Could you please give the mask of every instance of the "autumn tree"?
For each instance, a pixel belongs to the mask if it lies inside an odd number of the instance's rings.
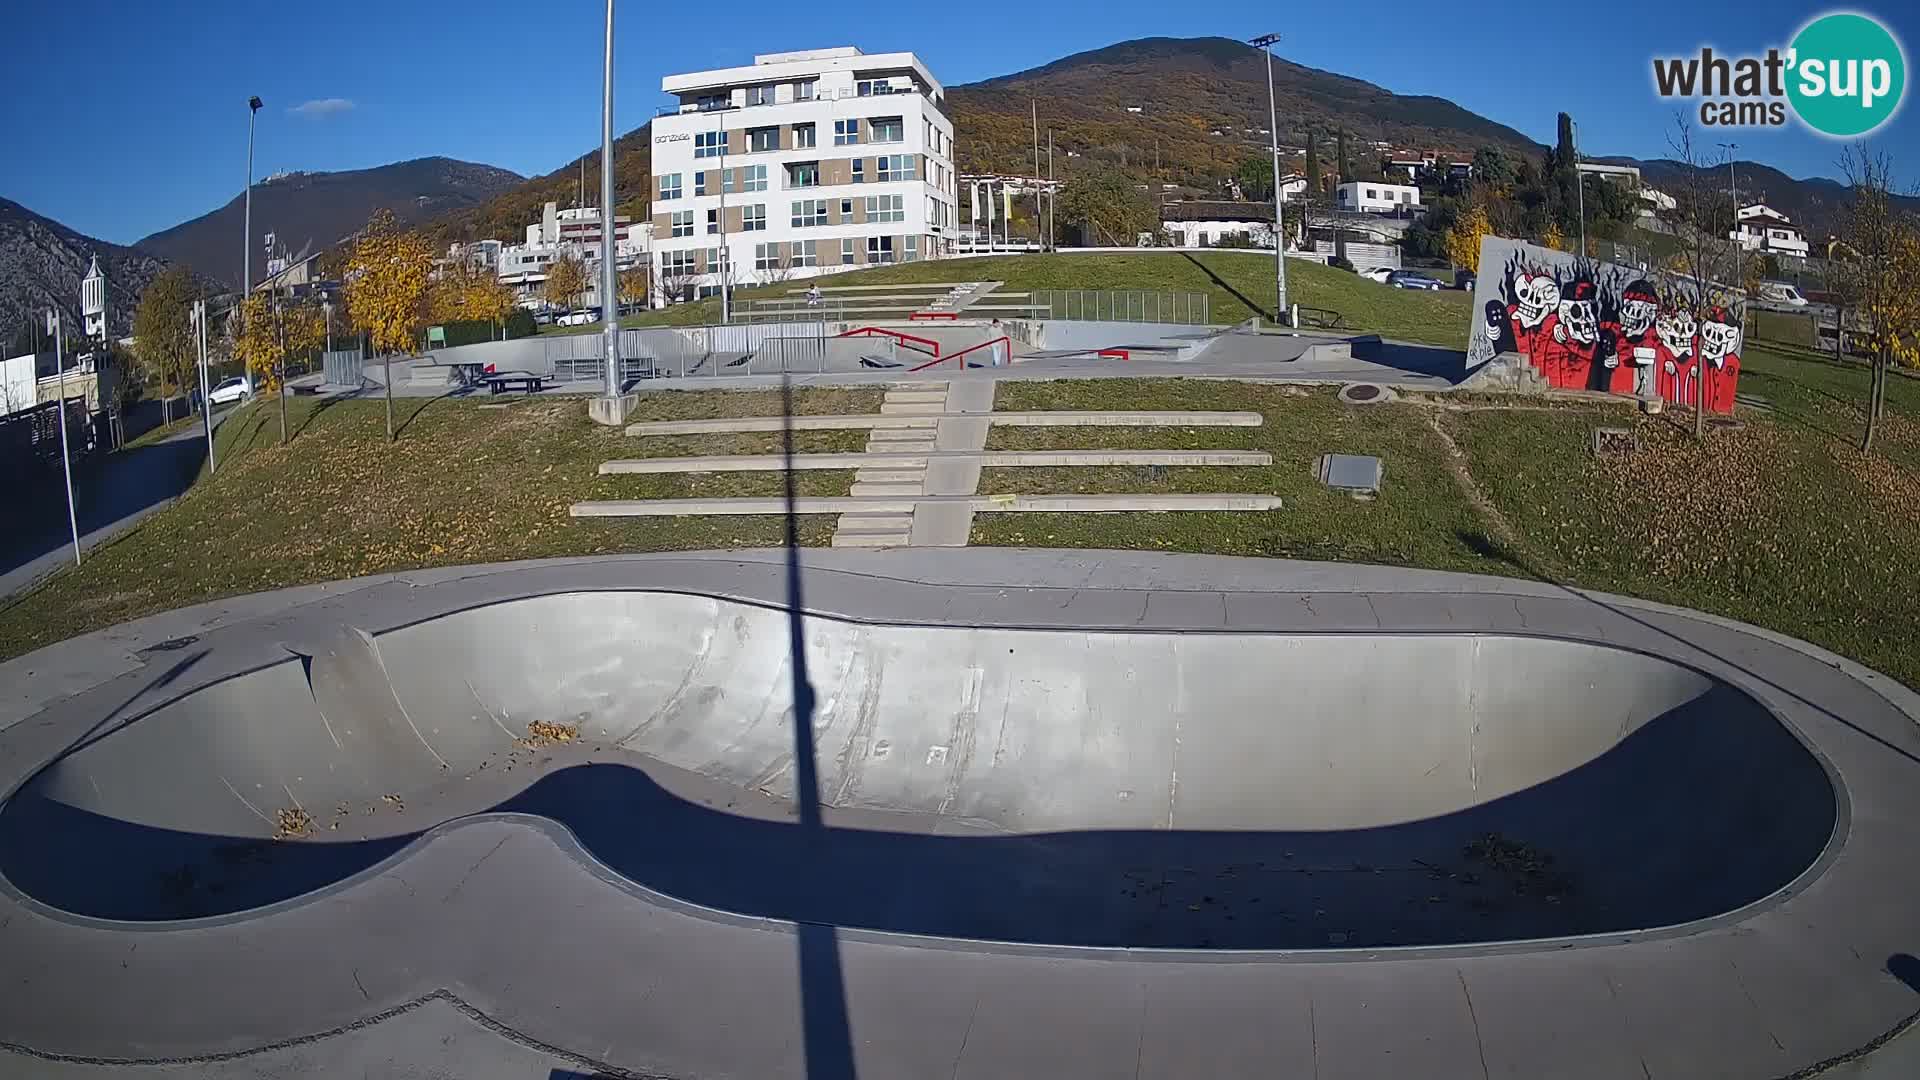
[[[1493,232],[1484,205],[1475,203],[1459,216],[1446,234],[1445,244],[1449,259],[1454,266],[1477,270],[1481,240]]]
[[[200,293],[192,275],[185,267],[173,266],[157,275],[142,293],[135,313],[133,325],[137,357],[141,366],[160,387],[164,423],[169,420],[168,404],[171,394],[185,390],[193,381],[197,357],[196,335],[191,322],[191,310]]]
[[[1693,141],[1693,132],[1684,114],[1676,113],[1668,144],[1673,158],[1685,166],[1678,182],[1665,185],[1675,204],[1661,213],[1676,242],[1668,264],[1669,291],[1686,301],[1696,327],[1704,322],[1708,309],[1720,305],[1732,306],[1736,299],[1728,283],[1739,282],[1744,253],[1731,234],[1734,210],[1730,195],[1717,184],[1715,163],[1705,160]],[[1696,439],[1705,436],[1703,396],[1707,375],[1704,365],[1695,366],[1699,383],[1694,387]]]
[[[394,439],[391,360],[393,352],[413,350],[428,319],[432,249],[420,234],[399,231],[389,210],[376,211],[359,238],[347,269],[347,311],[354,326],[366,333],[382,357],[386,390],[386,419],[388,440]]]
[[[1835,265],[1834,272],[1842,279],[1841,290],[1852,299],[1861,338],[1868,350],[1871,367],[1862,450],[1871,451],[1883,416],[1886,387],[1893,362],[1920,363],[1920,222],[1894,204],[1891,188],[1893,165],[1888,155],[1872,153],[1858,143],[1850,145],[1840,161],[1852,192],[1843,220],[1842,237],[1854,256]]]
[[[621,303],[627,305],[646,305],[651,289],[649,269],[644,263],[619,272],[618,277],[618,289]]]
[[[243,363],[255,393],[272,393],[279,398],[280,441],[284,444],[289,438],[284,388],[288,361],[294,357],[304,357],[323,347],[325,330],[321,312],[314,307],[256,293],[243,303],[233,345],[234,357]]]
[[[544,290],[545,297],[549,303],[566,310],[572,310],[577,307],[589,284],[586,267],[582,260],[570,254],[562,254],[548,266]]]
[[[1159,217],[1155,208],[1139,188],[1126,174],[1113,171],[1104,171],[1090,175],[1075,177],[1064,185],[1061,192],[1060,211],[1065,220],[1080,224],[1088,243],[1133,246],[1139,233],[1159,231]]]

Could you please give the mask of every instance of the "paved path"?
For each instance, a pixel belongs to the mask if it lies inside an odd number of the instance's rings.
[[[106,455],[84,474],[75,477],[78,518],[83,552],[115,537],[152,514],[167,507],[192,485],[206,459],[205,428],[196,424],[153,444]],[[64,502],[59,503],[55,520],[44,520],[27,536],[0,553],[0,597],[8,596],[72,564],[72,539]],[[233,410],[229,408],[213,414],[216,429]]]
[[[987,946],[729,914],[676,901],[614,876],[559,829],[514,816],[475,819],[430,831],[393,859],[324,891],[275,909],[168,931],[76,922],[1,894],[0,1040],[13,1052],[156,1063],[222,1077],[411,1068],[484,1058],[469,1075],[515,1076],[543,1068],[688,1077],[1220,1076],[1777,1078],[1834,1065],[1904,1028],[1920,1005],[1914,969],[1920,837],[1920,696],[1817,648],[1724,619],[1533,582],[1385,568],[1194,556],[969,550],[801,553],[803,607],[818,618],[949,627],[1304,634],[1541,636],[1619,648],[1693,668],[1766,705],[1819,755],[1842,796],[1826,853],[1788,889],[1728,915],[1650,931],[1494,946],[1235,954]],[[349,625],[377,633],[520,596],[649,589],[782,608],[794,595],[783,551],[642,556],[423,571],[238,598],[140,620],[0,664],[0,788],[9,788],[113,712],[137,719],[158,703],[284,658]],[[81,1076],[74,1064],[0,1058],[0,1074]],[[1084,672],[1091,695],[1123,673]],[[479,1017],[510,1046],[473,1033]],[[1905,1040],[1880,1053],[1898,1066]]]

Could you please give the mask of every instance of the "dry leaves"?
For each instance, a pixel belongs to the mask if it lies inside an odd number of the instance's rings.
[[[537,720],[528,723],[528,736],[515,740],[516,745],[527,748],[534,748],[557,744],[572,742],[578,737],[578,726]]]

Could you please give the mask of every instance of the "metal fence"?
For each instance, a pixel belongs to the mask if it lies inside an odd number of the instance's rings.
[[[331,386],[358,388],[362,382],[365,361],[363,351],[357,346],[351,349],[331,351],[322,354],[323,384]]]
[[[815,373],[826,370],[829,336],[825,322],[622,329],[620,339],[623,380],[629,382],[651,378],[721,377],[779,373]],[[453,385],[476,385],[486,371],[534,373],[553,383],[598,382],[604,378],[604,339],[600,334],[552,335],[497,342],[485,342],[439,350],[423,360],[448,368]]]
[[[1210,296],[1205,293],[1147,291],[1083,290],[1032,290],[1031,295],[1035,318],[1081,321],[1104,321],[1204,325],[1209,322]]]

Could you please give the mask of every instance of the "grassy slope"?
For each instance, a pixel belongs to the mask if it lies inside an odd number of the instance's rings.
[[[850,272],[822,279],[823,287],[900,283],[999,280],[1009,292],[1037,289],[1101,289],[1206,292],[1210,298],[1210,320],[1217,324],[1235,323],[1261,313],[1270,315],[1274,291],[1272,255],[1253,252],[1214,252],[1193,254],[1148,251],[1137,253],[1001,256],[977,259],[921,261]],[[1471,294],[1459,291],[1419,292],[1395,289],[1316,263],[1288,260],[1289,302],[1340,312],[1348,326],[1406,340],[1464,349],[1468,331]],[[708,300],[647,313],[628,321],[630,325],[687,325],[718,321],[718,300]],[[784,297],[804,284],[787,284],[738,290],[739,299]]]
[[[779,473],[600,477],[597,464],[609,458],[777,451],[778,434],[640,440],[588,422],[580,401],[519,401],[504,410],[454,399],[401,399],[394,402],[400,441],[386,444],[382,402],[356,399],[329,406],[304,397],[289,402],[293,442],[280,447],[276,403],[261,400],[232,416],[217,432],[220,473],[197,484],[180,502],[90,553],[79,569],[60,573],[36,590],[0,602],[0,658],[148,613],[245,592],[416,567],[633,550],[662,550],[779,544],[784,536],[780,518],[728,517],[615,521],[570,519],[566,508],[577,499],[779,495],[783,485]],[[778,413],[778,396],[719,391],[647,395],[641,419]],[[864,390],[796,391],[799,412],[874,411],[881,392]],[[800,432],[794,436],[799,450],[860,450],[866,441],[862,432]],[[800,494],[846,494],[852,472],[799,473]],[[832,517],[801,518],[802,541],[822,544],[831,536]]]

